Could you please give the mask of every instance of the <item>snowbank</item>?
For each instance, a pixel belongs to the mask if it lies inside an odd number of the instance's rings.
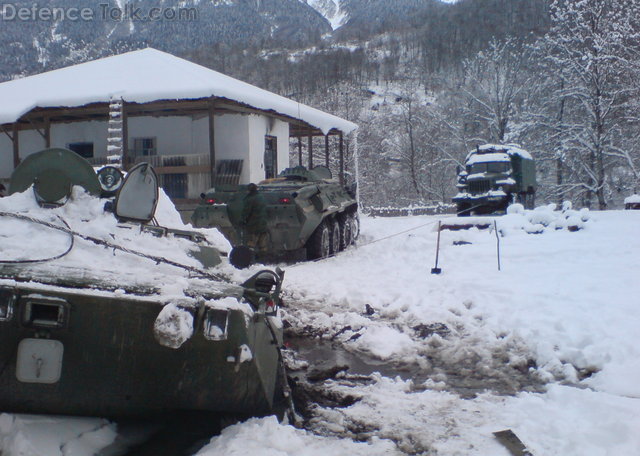
[[[116,437],[116,426],[103,419],[95,418],[67,418],[40,416],[1,414],[0,419],[0,454],[11,456],[88,456],[93,455],[113,442]]]
[[[209,445],[205,446],[197,455],[204,456],[297,456],[342,455],[364,456],[389,455],[400,454],[391,442],[375,439],[367,443],[360,443],[342,439],[321,437],[293,427],[279,424],[275,417],[249,419],[244,423],[225,428],[219,437],[214,437]]]
[[[363,399],[346,409],[321,409],[315,422],[319,431],[351,437],[350,427],[379,429],[370,435],[392,439],[402,448],[446,454],[508,455],[492,436],[492,432],[512,427],[536,455],[635,455],[640,445],[640,436],[632,431],[640,425],[640,384],[633,381],[640,376],[640,344],[636,335],[640,322],[639,296],[640,240],[637,235],[640,214],[617,211],[597,212],[575,211],[565,204],[562,211],[551,205],[529,212],[514,207],[507,216],[483,219],[497,220],[500,233],[501,271],[497,268],[496,235],[490,230],[441,231],[440,275],[429,274],[435,260],[437,220],[472,222],[473,217],[443,219],[433,216],[380,219],[363,218],[360,246],[337,257],[314,264],[297,265],[287,269],[287,287],[296,305],[287,308],[287,320],[343,345],[347,350],[394,363],[417,365],[431,376],[423,391],[402,381],[381,378],[371,387],[355,387],[339,380],[329,386]],[[449,385],[466,372],[486,375],[488,389],[493,380],[509,387],[509,372],[521,372],[548,384],[546,393],[529,392],[510,397],[499,391],[485,393],[473,399],[462,399]],[[449,334],[428,334],[418,329],[437,323],[447,326]],[[575,232],[565,229],[572,219],[586,228]],[[374,241],[412,228],[416,230],[379,242]],[[540,227],[540,236],[528,235],[532,227]],[[365,311],[368,304],[375,312]]]

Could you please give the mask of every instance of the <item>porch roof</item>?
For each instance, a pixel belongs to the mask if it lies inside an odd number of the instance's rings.
[[[128,102],[142,104],[160,101],[197,100],[208,98],[227,100],[233,104],[297,120],[326,134],[333,130],[348,134],[357,128],[357,124],[297,102],[156,49],[148,48],[71,66],[7,82],[0,83],[0,126],[17,122],[23,116],[33,110],[42,110],[48,108],[73,108],[109,102],[113,97]]]

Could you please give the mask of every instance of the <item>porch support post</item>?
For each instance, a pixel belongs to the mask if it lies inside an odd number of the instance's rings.
[[[121,110],[122,130],[122,155],[121,159],[122,161],[121,165],[124,170],[129,170],[131,161],[129,154],[129,150],[128,146],[129,142],[128,127],[128,123],[127,104],[122,100]]]
[[[50,118],[45,116],[44,121],[44,134],[45,148],[50,148],[51,146],[51,125]]]
[[[216,160],[215,137],[215,127],[214,123],[215,117],[215,113],[214,98],[209,99],[209,113],[208,117],[209,125],[209,144],[210,166],[210,188],[214,185],[216,174]]]
[[[339,137],[339,176],[340,186],[344,186],[345,182],[344,175],[344,143],[343,134],[344,133],[340,132]]]
[[[13,156],[14,170],[18,166],[20,162],[19,151],[19,134],[18,125],[17,121],[12,124],[12,134],[13,152]]]
[[[302,141],[301,136],[298,136],[298,161],[299,166],[302,166],[303,164],[302,149]]]
[[[329,134],[325,135],[325,165],[328,169],[329,168]]]
[[[313,167],[313,137],[311,133],[309,133],[308,140],[308,168],[310,171]]]

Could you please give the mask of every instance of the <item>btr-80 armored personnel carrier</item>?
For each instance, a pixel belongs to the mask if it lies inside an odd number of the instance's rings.
[[[0,411],[8,412],[106,416],[141,415],[178,411],[204,411],[246,416],[271,414],[284,387],[281,355],[282,331],[279,309],[282,272],[261,271],[241,285],[230,283],[220,272],[220,255],[203,234],[193,231],[168,228],[157,223],[180,218],[165,194],[159,191],[154,170],[146,162],[135,167],[124,177],[115,167],[96,173],[86,160],[66,149],[50,149],[27,157],[12,175],[9,197],[0,198]],[[115,199],[102,197],[112,195],[119,185]]]
[[[499,145],[487,144],[478,147],[467,155],[465,162],[465,168],[458,173],[458,194],[452,199],[457,206],[458,215],[467,216],[472,213],[479,214],[486,214],[506,211],[509,204],[516,202],[523,204],[527,209],[533,209],[537,184],[536,179],[535,163],[529,152],[515,145]]]
[[[354,242],[359,233],[359,221],[354,191],[343,187],[332,178],[331,171],[324,166],[317,166],[310,170],[299,166],[285,169],[278,177],[260,182],[257,189],[266,203],[268,238],[268,248],[266,252],[257,252],[257,261],[271,261],[284,260],[291,261],[322,258],[341,251]],[[245,246],[247,234],[244,229],[242,215],[248,185],[227,186],[219,185],[202,194],[202,201],[193,214],[191,223],[196,227],[214,227],[221,231],[234,247]]]

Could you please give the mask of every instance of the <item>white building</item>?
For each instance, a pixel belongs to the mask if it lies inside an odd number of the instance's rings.
[[[314,137],[323,136],[324,155],[328,164],[329,144],[336,145],[340,154],[341,174],[343,170],[342,145],[344,135],[356,130],[355,124],[163,52],[148,48],[64,68],[0,84],[0,180],[7,180],[22,158],[48,147],[62,147],[74,150],[96,164],[108,163],[107,157],[121,154],[123,166],[127,168],[136,162],[147,161],[153,164],[166,191],[178,202],[197,198],[202,191],[217,183],[249,183],[272,177],[288,166],[290,137],[298,137],[299,164],[303,164],[301,143],[303,137],[312,150]],[[304,165],[313,165],[313,154],[308,154]]]

